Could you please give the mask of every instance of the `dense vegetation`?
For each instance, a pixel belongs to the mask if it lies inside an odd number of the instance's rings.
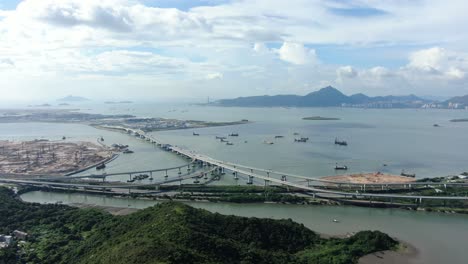
[[[345,239],[324,239],[302,225],[289,220],[277,220],[226,216],[191,207],[180,203],[168,202],[125,216],[114,216],[98,210],[80,209],[59,205],[44,205],[24,203],[15,199],[12,191],[0,187],[0,233],[8,233],[17,228],[30,233],[30,240],[16,250],[0,250],[0,263],[186,263],[355,263],[359,257],[376,251],[394,248],[398,243],[387,235],[377,231],[364,231]]]

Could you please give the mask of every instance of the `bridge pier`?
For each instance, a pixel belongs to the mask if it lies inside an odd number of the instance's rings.
[[[253,177],[249,175],[248,177],[247,184],[249,184],[249,185],[253,184]]]

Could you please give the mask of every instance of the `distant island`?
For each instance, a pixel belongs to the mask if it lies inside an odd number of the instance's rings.
[[[301,119],[306,120],[319,120],[317,121],[322,120],[340,120],[340,118],[329,117],[313,116],[311,117],[305,117]]]
[[[453,119],[449,121],[451,122],[468,122],[468,118],[464,118],[460,119]]]
[[[468,109],[468,96],[455,97],[444,102],[439,102],[422,98],[412,94],[399,96],[390,95],[386,96],[377,96],[373,97],[360,93],[347,96],[334,87],[328,86],[303,96],[297,95],[280,95],[268,96],[270,95],[259,96],[241,97],[233,99],[222,99],[209,104],[211,105],[224,106],[257,107],[344,107],[367,108],[440,108],[463,109]]]
[[[90,101],[90,100],[84,97],[70,95],[59,99],[57,99],[57,101],[64,102],[79,102]]]
[[[103,103],[107,104],[130,104],[134,102],[131,101],[107,101]]]

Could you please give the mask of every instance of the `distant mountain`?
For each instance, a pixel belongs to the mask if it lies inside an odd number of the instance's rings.
[[[67,96],[63,98],[57,100],[57,101],[66,102],[79,102],[88,101],[90,100],[84,97],[76,96],[68,95],[70,96]]]
[[[395,104],[396,107],[409,107],[407,104],[415,102],[425,102],[427,101],[414,95],[400,96],[384,96],[370,97],[361,93],[349,96],[345,95],[335,88],[330,86],[329,86],[308,94],[304,96],[292,95],[259,96],[245,97],[241,97],[234,99],[223,99],[214,103],[223,106],[244,106],[248,107],[263,106],[285,106],[308,107],[329,107],[347,105],[387,104]]]
[[[458,96],[451,98],[445,102],[446,104],[451,103],[456,103],[466,105],[468,105],[468,95],[464,95],[466,96]]]

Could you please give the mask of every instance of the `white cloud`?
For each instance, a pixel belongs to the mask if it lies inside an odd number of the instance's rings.
[[[208,80],[222,79],[223,78],[223,74],[218,72],[214,73],[211,73],[207,74],[205,78]]]
[[[358,72],[351,66],[347,65],[349,66],[345,66],[339,67],[336,71],[337,75],[339,80],[343,80],[345,78],[354,78],[358,76]]]
[[[303,44],[290,42],[284,42],[278,51],[279,56],[281,60],[294,64],[298,65],[302,65],[310,63],[315,63],[317,60],[315,50],[306,48]]]
[[[20,3],[16,10],[0,11],[0,92],[5,99],[13,92],[5,87],[15,86],[18,90],[44,89],[49,93],[58,93],[67,87],[83,88],[82,81],[93,91],[104,89],[100,79],[105,83],[119,82],[120,93],[127,94],[123,85],[135,82],[151,95],[189,93],[197,89],[196,95],[218,93],[219,98],[228,95],[249,95],[253,93],[305,93],[307,89],[318,88],[323,83],[337,85],[348,91],[373,91],[379,87],[383,93],[398,93],[411,92],[460,94],[468,92],[466,87],[468,67],[468,34],[460,34],[460,28],[468,27],[468,17],[463,11],[468,9],[468,3],[463,0],[452,0],[449,5],[443,2],[423,0],[417,2],[385,1],[360,1],[342,2],[330,1],[278,0],[220,1],[218,5],[192,8],[186,11],[170,8],[157,8],[145,5],[137,0],[25,0]],[[345,52],[362,52],[363,58],[369,58],[366,47],[392,46],[400,58],[412,47],[427,47],[428,43],[438,43],[438,47],[420,49],[410,54],[407,63],[385,64],[388,58],[394,61],[393,54],[376,54],[371,63],[336,57]],[[334,13],[331,8],[347,9],[362,6],[382,11],[383,15],[361,17],[345,16]],[[362,67],[378,61],[381,66]],[[222,89],[218,83],[208,81],[214,79],[223,81]],[[334,56],[333,52],[338,49],[342,52]],[[46,93],[17,93],[41,95]],[[68,86],[64,80],[73,80]],[[322,60],[318,64],[318,54]]]
[[[254,43],[254,45],[253,50],[258,53],[265,53],[270,51],[266,45],[263,43],[258,42]]]

